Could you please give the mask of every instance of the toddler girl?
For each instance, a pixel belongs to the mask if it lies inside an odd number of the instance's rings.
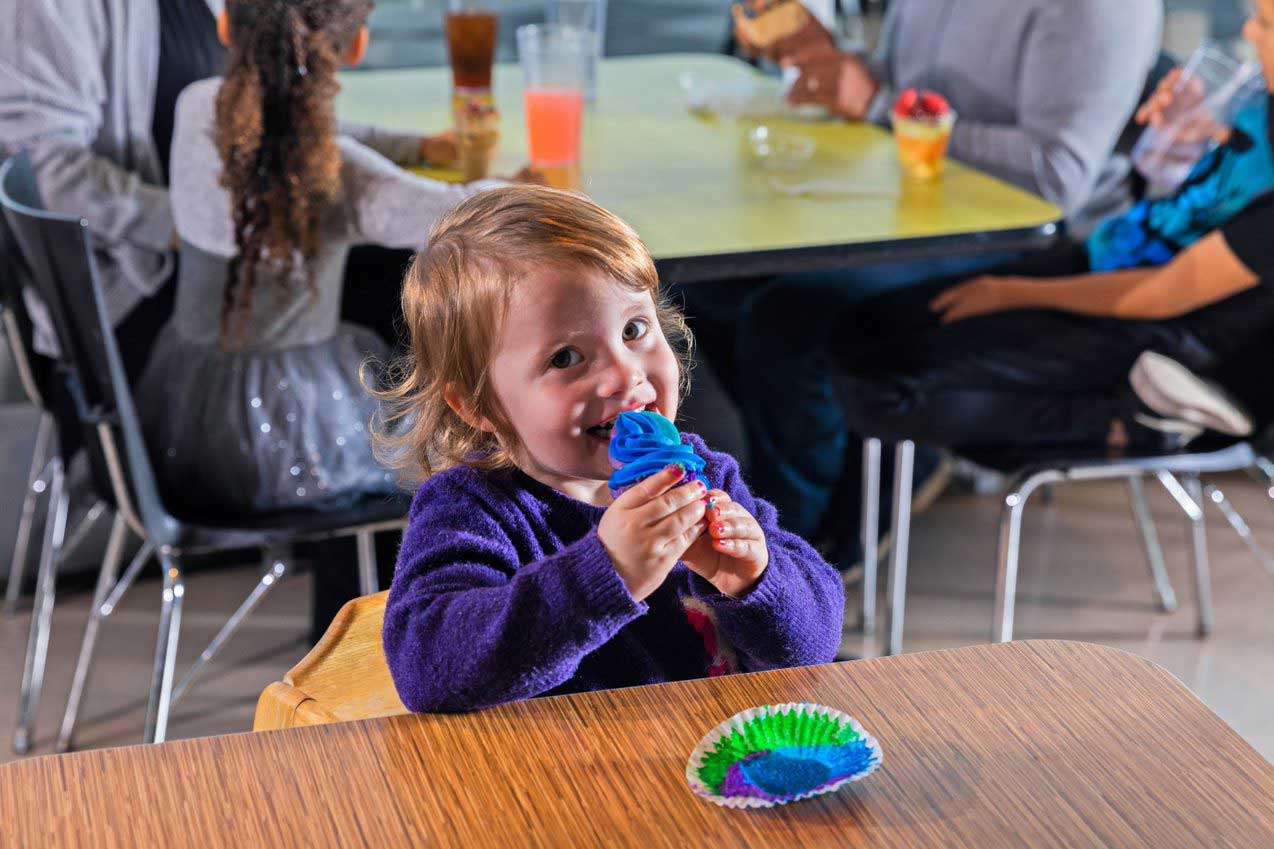
[[[687,374],[682,359],[690,342],[682,316],[661,299],[654,262],[632,228],[585,198],[528,185],[485,192],[461,203],[439,223],[409,270],[402,295],[412,348],[387,402],[398,409],[380,428],[400,435],[385,441],[397,466],[425,478],[414,500],[386,609],[384,647],[399,695],[412,711],[462,711],[537,696],[688,679],[707,675],[829,662],[840,641],[844,599],[839,577],[806,542],[780,528],[774,508],[751,495],[733,458],[710,450],[692,433],[681,436],[706,462],[703,479],[680,486],[682,471],[671,466],[612,499],[608,486],[610,426],[621,411],[654,410],[674,421]]]

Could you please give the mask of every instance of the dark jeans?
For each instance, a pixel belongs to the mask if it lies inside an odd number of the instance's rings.
[[[995,314],[943,325],[927,307],[932,298],[956,281],[947,279],[874,300],[837,318],[828,362],[837,370],[848,422],[855,433],[893,439],[906,438],[959,449],[1043,447],[1098,447],[1104,445],[1116,418],[1128,424],[1130,435],[1152,436],[1128,422],[1137,404],[1126,377],[1141,352],[1153,350],[1179,361],[1193,371],[1227,384],[1228,364],[1243,360],[1245,347],[1260,345],[1274,326],[1274,289],[1266,284],[1180,318],[1166,321],[1139,321],[1088,317],[1051,311],[1020,311]],[[1058,276],[1083,269],[1081,262],[1060,262],[1046,270],[1037,263],[1003,269],[1004,273]]]
[[[736,369],[734,384],[742,408],[752,457],[750,482],[756,492],[776,505],[785,528],[808,538],[817,536],[839,494],[838,484],[856,479],[856,457],[847,455],[848,424],[834,390],[831,367],[822,355],[839,316],[865,300],[907,288],[938,276],[970,276],[1015,259],[1002,254],[952,258],[940,261],[896,263],[873,267],[784,276],[755,288],[740,307],[731,355]],[[843,513],[843,505],[836,506],[836,515]]]

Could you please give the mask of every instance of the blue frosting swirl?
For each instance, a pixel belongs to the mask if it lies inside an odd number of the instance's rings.
[[[617,417],[609,446],[609,458],[615,470],[608,481],[612,492],[618,493],[673,464],[681,466],[686,472],[683,482],[698,480],[707,484],[701,474],[706,464],[705,460],[697,455],[692,447],[683,443],[676,427],[666,418],[656,412],[624,412]]]

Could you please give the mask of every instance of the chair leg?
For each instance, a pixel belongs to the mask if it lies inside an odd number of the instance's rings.
[[[1195,593],[1198,619],[1197,632],[1201,638],[1210,634],[1213,628],[1213,616],[1211,594],[1210,567],[1208,555],[1202,484],[1197,474],[1187,475],[1184,487],[1171,472],[1159,471],[1157,478],[1182,509],[1189,521],[1189,534],[1191,546],[1191,556],[1195,580]]]
[[[1263,455],[1257,455],[1253,467],[1247,471],[1256,478],[1264,485],[1270,505],[1274,507],[1274,461]]]
[[[1146,501],[1143,482],[1139,475],[1128,478],[1130,501],[1134,521],[1137,526],[1143,551],[1155,589],[1159,609],[1164,612],[1171,612],[1177,610],[1177,600],[1167,572],[1155,524]]]
[[[48,457],[49,445],[53,429],[52,417],[47,413],[40,413],[26,489],[6,588],[3,611],[5,618],[14,615],[27,560],[30,537],[38,496],[47,488]]]
[[[144,735],[144,743],[162,743],[166,738],[179,633],[184,584],[179,561],[165,551],[160,551],[160,560],[163,571],[163,588],[161,612]]]
[[[1198,636],[1205,637],[1213,633],[1214,621],[1211,592],[1210,567],[1206,531],[1206,515],[1203,510],[1203,491],[1199,475],[1188,475],[1186,482],[1186,489],[1192,499],[1199,507],[1198,515],[1191,518],[1192,558],[1195,576],[1197,610],[1198,614],[1197,631]]]
[[[170,705],[174,705],[191,686],[206,664],[212,661],[237,630],[243,621],[260,602],[275,584],[283,578],[288,568],[287,555],[281,552],[266,552],[264,558],[264,568],[262,576],[252,591],[226,622],[188,671],[172,693]]]
[[[880,481],[881,471],[881,440],[877,438],[866,438],[863,445],[863,472],[860,534],[863,562],[862,605],[862,632],[869,636],[875,632],[877,615],[876,602],[878,574]]]
[[[57,753],[64,753],[70,750],[76,721],[83,694],[86,688],[99,627],[103,615],[102,608],[108,595],[115,585],[119,565],[128,533],[123,514],[115,513],[108,542],[100,569],[96,588],[76,665],[71,689],[65,707],[56,747]]]
[[[21,687],[17,721],[13,738],[13,750],[19,754],[26,754],[30,749],[32,732],[41,694],[50,633],[55,593],[57,563],[65,533],[69,497],[65,489],[64,472],[60,456],[51,460],[48,512],[37,582],[36,597],[33,609]]]
[[[61,552],[63,557],[70,556],[78,547],[93,529],[100,518],[108,509],[108,505],[103,500],[96,500],[73,530],[68,533]]]
[[[102,605],[100,610],[102,618],[109,617],[118,606],[127,590],[134,584],[141,571],[149,560],[155,555],[155,548],[152,542],[146,541],[138,551],[131,562]]]
[[[1017,581],[1021,551],[1021,536],[1023,515],[1029,498],[1040,487],[1067,481],[1067,475],[1061,468],[1041,470],[1018,476],[1009,487],[1004,497],[999,527],[998,560],[992,628],[992,642],[1008,642],[1013,638]]]
[[[370,531],[362,531],[356,535],[358,563],[361,594],[365,596],[377,593],[379,589],[376,549],[374,543],[374,533]]]
[[[910,528],[915,444],[909,440],[903,440],[896,444],[893,498],[893,538],[888,583],[888,600],[887,655],[901,654],[902,646]]]
[[[1207,484],[1204,489],[1205,501],[1214,504],[1220,511],[1254,557],[1270,576],[1274,578],[1274,558],[1257,540],[1250,527],[1221,490],[1212,484]]]

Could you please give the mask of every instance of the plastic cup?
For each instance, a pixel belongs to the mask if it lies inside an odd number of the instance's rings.
[[[944,115],[934,118],[914,118],[891,115],[894,135],[897,146],[900,164],[905,174],[913,178],[926,181],[937,179],[943,172],[952,130],[957,116],[954,110],[948,110]]]
[[[459,116],[467,101],[476,100],[488,105],[492,102],[491,83],[498,29],[498,16],[494,0],[447,0],[445,27],[448,51],[453,77],[453,113],[459,124]]]
[[[1214,44],[1206,43],[1198,48],[1184,67],[1174,88],[1175,97],[1164,111],[1160,126],[1147,126],[1132,150],[1132,161],[1155,194],[1168,194],[1180,186],[1196,163],[1213,143],[1216,133],[1232,123],[1236,109],[1261,87],[1260,65],[1254,62],[1239,63]]]
[[[550,185],[560,188],[576,188],[579,184],[580,149],[586,69],[590,56],[594,55],[593,41],[586,31],[558,24],[521,26],[517,31],[518,52],[524,75],[524,101],[531,166],[542,173]]]
[[[546,19],[548,23],[572,27],[587,33],[594,44],[594,49],[586,64],[584,86],[585,101],[592,102],[596,101],[597,71],[600,60],[604,53],[604,46],[607,0],[548,0],[546,11]]]

